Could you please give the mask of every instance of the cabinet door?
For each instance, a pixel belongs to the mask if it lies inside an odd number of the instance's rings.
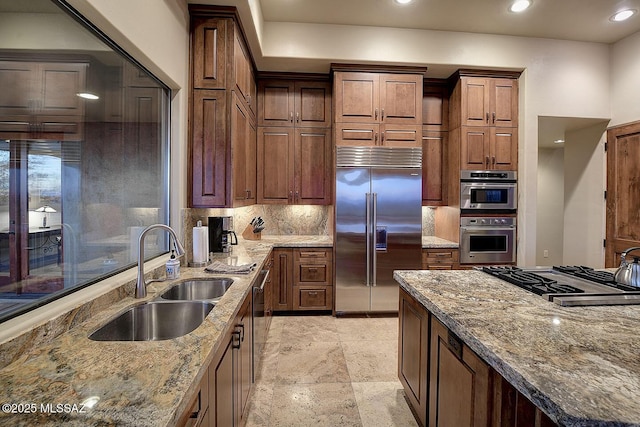
[[[511,79],[503,79],[493,78],[489,87],[491,91],[489,98],[490,102],[490,106],[489,110],[491,114],[490,121],[490,125],[498,127],[506,127],[510,128],[518,126],[518,84],[517,80]]]
[[[380,94],[379,75],[375,73],[341,72],[336,72],[334,80],[334,93],[336,110],[335,113],[335,122],[340,123],[375,123],[379,121],[379,104]]]
[[[421,147],[422,131],[421,126],[407,125],[380,125],[380,131],[379,144],[383,146],[396,147]]]
[[[237,27],[234,36],[234,51],[233,53],[234,69],[233,77],[234,76],[235,89],[243,102],[248,106],[252,103],[251,94],[252,96],[252,83],[251,81],[253,77],[251,61],[248,53],[241,39],[241,34]]]
[[[442,324],[436,319],[432,317],[431,322],[430,374],[429,425],[433,427],[460,426],[484,427],[489,425],[491,420],[490,395],[490,368]]]
[[[387,124],[395,124],[418,125],[422,125],[422,112],[423,76],[415,74],[382,74],[380,77],[380,122]]]
[[[226,86],[226,76],[225,74],[227,66],[226,43],[226,37],[228,21],[223,19],[193,19],[192,24],[193,44],[191,48],[192,56],[193,87],[199,89],[224,89]]]
[[[237,416],[241,421],[244,417],[252,384],[252,362],[253,346],[252,313],[252,295],[249,294],[239,311],[235,321],[241,333],[240,340],[240,347],[238,353],[238,377],[236,383],[238,388],[237,403],[239,410]]]
[[[211,366],[209,370],[209,391],[210,395],[209,414],[209,424],[213,427],[221,427],[236,426],[234,412],[236,405],[234,381],[235,377],[234,366],[236,350],[237,339],[234,335],[227,343],[222,352],[217,364]]]
[[[255,204],[256,198],[256,136],[255,127],[245,107],[235,94],[233,96],[234,103],[231,118],[231,138],[233,173],[233,191],[234,199],[233,203],[235,207]]]
[[[460,81],[461,89],[461,107],[460,112],[462,116],[461,123],[464,126],[482,126],[489,125],[491,104],[490,99],[490,79],[473,77],[461,77]]]
[[[423,205],[431,206],[446,205],[445,163],[445,154],[446,150],[448,133],[444,132],[424,131],[422,137],[423,158],[422,173],[422,195]]]
[[[228,157],[226,143],[225,119],[226,115],[226,96],[225,91],[207,90],[193,90],[192,144],[191,161],[191,199],[192,207],[224,207],[227,202],[226,198],[227,166]]]
[[[314,127],[327,128],[331,126],[331,84],[327,82],[305,81],[295,82],[294,113],[295,127]]]
[[[76,94],[85,90],[85,74],[86,64],[60,63],[44,63],[40,65],[40,71],[38,75],[41,98],[38,114],[45,115],[68,116],[83,116],[84,112],[84,101]]]
[[[319,205],[331,203],[330,179],[332,170],[331,163],[331,134],[329,128],[312,128],[304,129],[296,128],[294,152],[296,161],[294,202],[298,204],[312,204]]]
[[[289,127],[294,125],[294,97],[295,85],[293,81],[285,80],[261,80],[258,84],[259,95],[258,106],[258,122],[260,126],[282,126]]]
[[[518,141],[517,128],[496,128],[493,128],[493,130],[491,137],[490,150],[491,160],[490,169],[505,170],[517,170],[517,154]]]
[[[34,90],[37,63],[6,61],[0,61],[0,79],[3,83],[3,88],[0,92],[0,114],[5,122],[5,116],[30,114],[35,112],[35,108],[38,102],[37,95]]]
[[[375,124],[357,123],[335,123],[335,142],[336,146],[372,146],[378,144],[379,132],[379,125]]]
[[[404,290],[400,288],[399,326],[400,330],[398,352],[398,374],[405,391],[405,395],[418,418],[419,423],[423,426],[427,426],[429,349],[429,313],[411,298]]]
[[[461,169],[472,170],[484,170],[490,167],[491,160],[489,152],[490,148],[491,132],[491,128],[487,127],[477,127],[465,126],[461,128]]]
[[[286,204],[293,202],[294,188],[293,178],[294,174],[294,128],[276,127],[258,128],[257,163],[258,204]]]
[[[274,258],[273,273],[273,307],[274,311],[285,311],[292,310],[293,274],[293,253],[292,249],[274,249],[273,254]]]
[[[425,82],[423,93],[422,116],[422,120],[423,130],[436,131],[449,131],[449,126],[448,124],[449,106],[448,96],[446,88],[441,84],[436,85]]]

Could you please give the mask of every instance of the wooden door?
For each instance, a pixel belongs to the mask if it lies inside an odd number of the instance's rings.
[[[209,394],[210,398],[209,409],[209,425],[216,427],[225,427],[237,425],[235,417],[236,408],[235,389],[234,384],[235,374],[234,370],[235,364],[236,349],[234,347],[238,338],[234,337],[228,340],[222,351],[220,358],[209,368]]]
[[[448,123],[449,107],[448,94],[446,88],[443,84],[436,84],[425,82],[423,93],[422,114],[422,120],[423,130],[434,131],[448,131],[449,127]]]
[[[461,116],[461,124],[464,126],[484,126],[489,124],[490,97],[490,91],[489,87],[490,83],[489,79],[473,77],[461,77],[460,81],[461,87],[461,106],[460,110]]]
[[[371,146],[378,145],[379,131],[380,125],[363,123],[336,123],[334,131],[335,133],[335,142],[336,146]]]
[[[445,181],[446,171],[445,153],[448,133],[446,132],[423,131],[422,142],[423,154],[422,181],[422,195],[423,205],[431,206],[446,205]]]
[[[422,131],[422,127],[414,125],[380,125],[380,131],[379,144],[383,146],[396,147],[421,147]]]
[[[274,249],[273,252],[274,265],[272,270],[273,274],[273,311],[289,311],[293,309],[292,299],[293,297],[293,249]]]
[[[431,323],[430,373],[429,422],[430,427],[481,427],[488,426],[491,420],[490,399],[490,368],[442,324],[432,316]]]
[[[423,80],[422,75],[414,74],[382,74],[380,77],[380,111],[379,116],[382,123],[387,124],[422,125],[422,98]]]
[[[293,203],[294,191],[294,174],[295,160],[293,147],[294,143],[294,127],[287,127],[260,127],[258,131],[257,146],[257,181],[258,203],[263,204],[273,203],[278,204]]]
[[[232,183],[233,189],[233,203],[235,207],[255,204],[256,199],[255,188],[256,161],[255,152],[255,128],[246,109],[238,97],[234,93],[231,120],[232,173],[233,177]]]
[[[249,99],[250,101],[251,89],[250,80],[252,76],[251,69],[251,62],[240,38],[241,36],[239,31],[235,31],[234,40],[234,50],[233,54],[234,68],[234,81],[236,90],[243,101],[248,105]]]
[[[331,204],[331,186],[330,181],[332,170],[331,143],[331,133],[329,128],[315,128],[301,129],[296,129],[294,146],[295,166],[294,180],[295,184],[294,203],[307,205],[311,204],[322,205]]]
[[[461,169],[466,170],[484,170],[489,168],[490,164],[490,157],[489,153],[491,133],[491,128],[479,126],[478,127],[464,126],[461,129]]]
[[[498,127],[518,127],[518,81],[514,79],[508,79],[492,78],[489,85],[490,92],[489,97],[490,105],[489,109],[490,115],[490,125]]]
[[[238,412],[237,416],[241,421],[244,417],[252,384],[252,360],[253,346],[252,339],[253,335],[252,324],[252,295],[249,294],[239,311],[236,323],[240,329],[241,334],[240,339],[240,347],[238,353],[238,376],[236,384],[238,385]]]
[[[193,87],[197,89],[222,89],[226,88],[226,79],[227,57],[226,53],[227,27],[229,21],[224,19],[193,19],[192,24],[193,44],[191,48],[192,54],[192,59]]]
[[[429,313],[402,289],[400,290],[399,325],[398,368],[398,374],[405,391],[406,396],[416,415],[421,426],[427,426],[428,397],[429,337]]]
[[[379,104],[380,94],[379,75],[375,73],[357,72],[336,72],[334,82],[334,92],[336,109],[335,114],[335,121],[338,123],[375,123],[379,121]]]
[[[191,147],[191,207],[223,207],[226,203],[227,163],[228,157],[226,143],[226,128],[225,124],[226,110],[226,91],[208,90],[193,90],[193,116],[191,134],[192,142]]]
[[[259,97],[258,104],[258,122],[260,126],[294,126],[294,82],[287,80],[261,80],[258,84]]]
[[[4,118],[5,116],[20,115],[35,113],[35,103],[37,100],[34,90],[37,63],[8,61],[0,61],[0,79],[3,83],[3,88],[0,92],[0,115]]]
[[[606,212],[606,234],[605,267],[619,267],[621,253],[632,247],[640,246],[640,122],[634,122],[608,129],[607,134],[607,189]]]
[[[84,100],[76,95],[85,90],[85,70],[88,64],[72,63],[44,63],[40,65],[40,71],[38,75],[41,98],[38,114],[43,115],[68,116],[79,116],[79,119],[84,119]]]
[[[300,81],[295,83],[294,112],[295,127],[315,127],[326,128],[331,126],[331,85],[329,82],[307,81]]]
[[[489,169],[504,170],[517,170],[518,156],[517,150],[518,144],[518,128],[497,128],[492,128],[492,133],[490,139],[490,147],[489,151],[490,155],[490,164]]]

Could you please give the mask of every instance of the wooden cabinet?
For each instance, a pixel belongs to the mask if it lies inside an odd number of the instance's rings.
[[[258,126],[300,127],[327,128],[331,127],[331,84],[327,81],[271,79],[267,80],[260,80],[258,86]]]
[[[0,61],[0,78],[3,82],[3,89],[0,93],[0,133],[3,138],[25,139],[30,138],[45,138],[67,140],[81,140],[83,136],[84,114],[84,100],[76,95],[85,90],[85,84],[87,63]]]
[[[278,248],[273,250],[274,262],[272,271],[273,283],[273,311],[331,310],[333,306],[333,257],[331,248]]]
[[[209,426],[216,427],[239,426],[243,420],[251,388],[252,375],[252,296],[250,293],[242,304],[240,309],[233,321],[233,328],[224,339],[224,344],[218,352],[208,370],[209,390]]]
[[[429,131],[425,127],[422,134],[422,153],[423,157],[422,168],[422,204],[428,206],[439,206],[447,204],[447,187],[446,183],[447,171],[446,155],[448,140],[448,132]]]
[[[400,288],[399,323],[398,368],[398,375],[405,391],[405,395],[408,400],[416,418],[421,426],[427,426],[428,402],[429,355],[430,319],[429,313],[408,294],[405,290]]]
[[[191,400],[187,410],[179,419],[177,425],[183,427],[206,427],[210,426],[208,409],[210,404],[209,393],[209,386],[208,369],[199,386],[198,392],[195,395]]]
[[[194,5],[190,7],[191,17],[191,56],[192,90],[190,116],[190,206],[195,207],[224,207],[245,206],[256,202],[255,162],[256,120],[256,88],[252,61],[239,25],[232,15],[207,6]]]
[[[441,270],[459,269],[459,249],[450,248],[431,248],[429,249],[423,249],[422,254],[422,269]]]
[[[335,135],[336,145],[420,146],[421,142],[422,104],[423,78],[421,74],[385,73],[336,71],[334,75]]]
[[[272,277],[273,283],[272,304],[274,312],[281,311],[289,311],[293,309],[292,297],[293,287],[293,248],[277,248],[273,250],[273,260]]]
[[[477,427],[490,425],[491,415],[491,404],[490,367],[472,351],[457,337],[436,319],[432,317],[431,322],[430,353],[430,372],[429,385],[430,389],[429,406],[429,426],[472,426]]]
[[[455,135],[452,135],[452,141],[456,141],[455,150],[460,152],[460,170],[517,170],[518,126],[518,73],[498,73],[462,70],[458,72],[456,83],[451,96],[450,107],[450,126]]]
[[[331,310],[333,307],[333,257],[331,248],[301,248],[294,250],[293,305],[293,310]]]
[[[257,202],[263,204],[309,204],[322,205],[331,203],[331,174],[333,169],[331,165],[331,141],[330,130],[326,128],[259,127],[258,131],[257,154]]]

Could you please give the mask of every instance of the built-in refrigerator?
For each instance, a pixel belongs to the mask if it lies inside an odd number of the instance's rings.
[[[335,257],[336,286],[335,303],[335,313],[397,312],[399,301],[398,284],[393,278],[393,270],[421,269],[422,201],[422,148],[338,146],[336,152]]]

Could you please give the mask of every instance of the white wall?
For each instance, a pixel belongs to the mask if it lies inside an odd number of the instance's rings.
[[[612,46],[611,53],[611,66],[612,70],[611,83],[611,101],[612,121],[610,125],[612,126],[640,120],[640,103],[638,97],[640,93],[640,53],[640,31],[618,42]]]
[[[536,240],[537,244],[535,265],[542,266],[547,265],[563,265],[564,217],[564,148],[540,148],[538,154],[537,208],[538,212],[537,219]],[[544,250],[548,251],[548,257],[544,256]]]
[[[129,0],[125,3],[111,0],[68,0],[69,4],[73,7],[167,85],[172,90],[171,113],[171,208],[170,213],[172,226],[179,230],[180,220],[180,210],[186,206],[187,170],[188,83],[189,59],[189,18],[186,3],[179,1]]]
[[[565,176],[564,196],[565,201],[564,212],[564,264],[571,265],[587,265],[594,268],[604,268],[604,256],[603,239],[605,235],[605,211],[604,192],[606,185],[606,166],[604,149],[606,122],[579,130],[565,133],[565,160],[564,164]]]

